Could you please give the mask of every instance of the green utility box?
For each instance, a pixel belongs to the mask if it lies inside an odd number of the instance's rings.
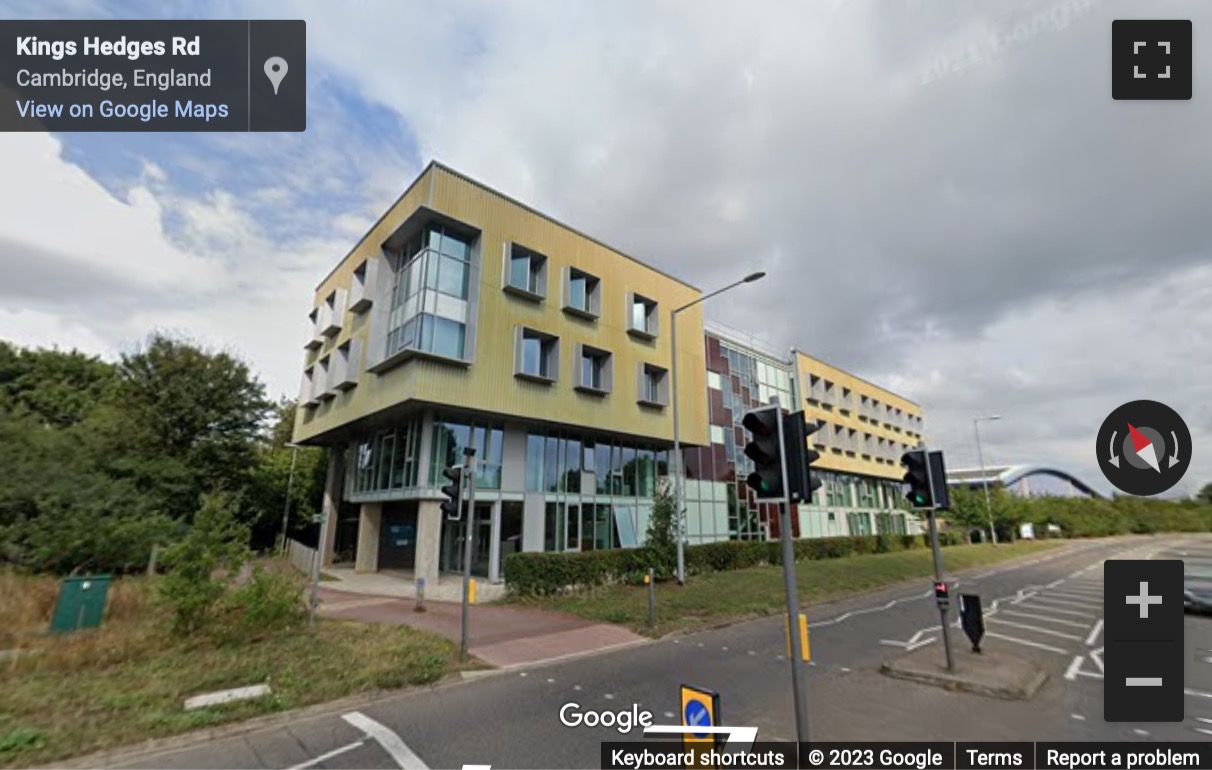
[[[102,620],[111,579],[110,575],[93,575],[67,578],[63,581],[50,628],[51,633],[65,633],[81,629],[98,627]]]

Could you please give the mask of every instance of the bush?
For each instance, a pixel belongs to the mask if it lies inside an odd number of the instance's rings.
[[[306,608],[303,600],[305,585],[298,575],[265,568],[259,565],[254,567],[247,580],[226,594],[220,603],[219,613],[224,619],[224,623],[215,629],[225,642],[244,642],[257,640],[274,633],[301,625],[306,617]]]
[[[209,624],[218,604],[238,577],[240,570],[248,556],[248,530],[237,522],[233,500],[225,495],[213,494],[205,497],[190,529],[184,538],[166,551],[163,562],[167,571],[159,586],[160,595],[172,611],[172,631],[180,636],[198,633]]]

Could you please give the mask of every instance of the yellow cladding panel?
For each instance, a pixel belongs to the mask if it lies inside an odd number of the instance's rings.
[[[300,441],[408,399],[672,441],[672,407],[650,408],[637,404],[637,371],[642,363],[671,368],[670,314],[672,309],[699,298],[700,291],[591,240],[469,180],[438,166],[430,169],[433,178],[414,185],[426,198],[402,200],[388,218],[397,228],[419,203],[480,230],[479,298],[474,360],[468,368],[418,357],[378,376],[363,372],[358,387],[317,408],[314,419],[296,430]],[[687,444],[707,444],[705,363],[702,314],[698,306],[678,315],[680,439]],[[525,326],[560,338],[558,382],[550,385],[514,377],[516,327]],[[511,241],[548,257],[546,299],[538,302],[503,292],[505,243]],[[613,386],[611,394],[599,397],[575,390],[574,350],[577,342],[612,352]],[[591,321],[562,311],[563,273],[570,265],[600,279],[600,318]],[[632,291],[658,303],[659,326],[656,340],[645,340],[627,333],[627,298]],[[358,259],[338,269],[333,285],[347,285]],[[377,249],[395,227],[376,231],[363,243]],[[354,328],[353,334],[366,334],[365,328]],[[316,297],[326,297],[327,284]]]
[[[808,421],[823,421],[827,424],[813,439],[829,430],[829,442],[826,448],[817,450],[821,453],[820,466],[831,470],[900,480],[904,472],[898,461],[905,448],[916,445],[920,439],[920,426],[898,421],[895,414],[889,419],[883,405],[889,405],[912,417],[922,417],[922,410],[916,403],[838,368],[797,352],[796,359],[796,373],[800,390],[809,401],[804,410]],[[867,435],[891,442],[886,460],[878,460],[878,447],[838,447],[834,434],[835,426],[842,426],[849,433],[852,429],[860,442]],[[880,404],[879,410],[872,409],[865,415],[862,406],[863,397]],[[823,381],[814,392],[811,380],[814,375]],[[832,383],[832,389],[824,390],[823,382]]]

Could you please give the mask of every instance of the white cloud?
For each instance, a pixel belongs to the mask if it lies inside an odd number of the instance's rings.
[[[8,256],[1,256],[9,270],[20,270],[31,257],[20,250],[24,244],[44,256],[53,255],[62,270],[82,269],[104,272],[124,282],[147,288],[202,291],[218,286],[222,273],[214,265],[175,246],[165,235],[160,202],[145,186],[131,188],[125,201],[114,197],[80,167],[63,159],[61,141],[49,134],[11,133],[0,136],[0,167],[6,171],[0,179],[0,232],[14,247]]]

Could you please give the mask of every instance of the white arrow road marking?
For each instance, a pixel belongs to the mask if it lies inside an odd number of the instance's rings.
[[[888,640],[884,639],[880,640],[882,644],[900,647],[910,651],[926,645],[936,641],[934,637],[923,640],[922,637],[926,634],[938,630],[940,626],[934,626],[928,629],[918,631],[906,641],[892,640]]]
[[[341,716],[344,720],[356,728],[361,730],[379,743],[398,765],[403,770],[429,770],[428,766],[411,750],[397,734],[385,726],[368,717],[360,712],[352,712]]]

